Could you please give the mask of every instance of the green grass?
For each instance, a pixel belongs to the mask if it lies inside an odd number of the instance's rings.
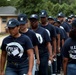
[[[0,34],[0,37],[7,36],[9,34],[7,33],[3,34]]]

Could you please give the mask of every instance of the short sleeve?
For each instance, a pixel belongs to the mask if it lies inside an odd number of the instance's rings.
[[[29,37],[26,38],[25,46],[26,48],[25,47],[26,50],[34,48],[33,47],[32,43]]]
[[[39,45],[38,44],[38,40],[35,33],[34,32],[32,36],[33,38],[33,46]]]
[[[5,39],[3,39],[1,46],[1,50],[6,50],[6,48]]]
[[[45,29],[44,34],[45,40],[46,42],[50,42],[51,40],[51,39],[47,31]]]
[[[69,44],[68,46],[69,42],[66,40],[62,48],[62,56],[66,58],[69,58]]]
[[[51,37],[56,37],[57,33],[56,35],[56,30],[54,26],[51,26]]]

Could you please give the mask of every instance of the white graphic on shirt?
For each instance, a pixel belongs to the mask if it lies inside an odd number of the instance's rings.
[[[50,37],[50,31],[47,29],[45,29],[47,32]]]
[[[10,57],[10,55],[16,56],[17,55],[21,58],[23,54],[24,50],[23,48],[19,43],[15,42],[12,42],[8,44],[7,45],[6,47],[7,53]]]
[[[70,54],[70,58],[75,59],[76,59],[76,55]]]
[[[44,43],[43,42],[43,39],[41,35],[41,34],[36,33],[36,36],[40,44]]]
[[[64,29],[64,27],[62,26],[59,27],[62,29]]]
[[[76,46],[70,46],[70,48],[69,55],[71,59],[76,59]]]

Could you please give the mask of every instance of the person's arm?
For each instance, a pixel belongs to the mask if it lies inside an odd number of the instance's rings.
[[[37,64],[40,64],[39,53],[38,46],[34,46],[36,56],[37,60]]]
[[[56,56],[56,38],[53,37],[52,39],[53,41],[53,47],[54,51],[53,52],[53,56]]]
[[[67,36],[69,37],[69,32],[67,32]]]
[[[53,60],[52,55],[52,47],[50,42],[47,42],[47,46],[49,54],[49,60]]]
[[[34,62],[34,56],[33,49],[29,49],[28,51],[27,49],[27,52],[29,60],[29,65],[28,74],[26,75],[32,75],[32,71]]]
[[[63,69],[64,73],[63,71],[64,75],[67,75],[67,70],[68,58],[63,58]]]
[[[58,41],[57,42],[58,53],[60,53],[60,34],[58,34],[57,37]]]
[[[1,75],[5,74],[4,73],[4,71],[6,60],[6,55],[7,55],[6,51],[2,51],[1,56],[1,66],[0,64],[1,68]]]
[[[62,42],[61,40],[62,43],[62,47],[64,44],[64,39],[62,39]]]

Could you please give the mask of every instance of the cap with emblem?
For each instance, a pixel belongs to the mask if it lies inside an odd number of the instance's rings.
[[[54,20],[54,17],[50,16],[48,16],[48,21],[50,19]]]
[[[61,12],[59,13],[58,13],[57,17],[65,17],[65,15]]]
[[[37,14],[32,14],[29,19],[31,20],[32,19],[37,19],[38,21],[39,18]]]
[[[46,10],[41,10],[40,15],[40,17],[47,17],[48,16]]]
[[[20,25],[19,21],[15,19],[10,19],[7,23],[7,27],[15,27]]]
[[[27,20],[27,15],[25,14],[21,14],[17,16],[19,17],[17,18],[21,25],[22,24],[26,24],[28,19]]]

